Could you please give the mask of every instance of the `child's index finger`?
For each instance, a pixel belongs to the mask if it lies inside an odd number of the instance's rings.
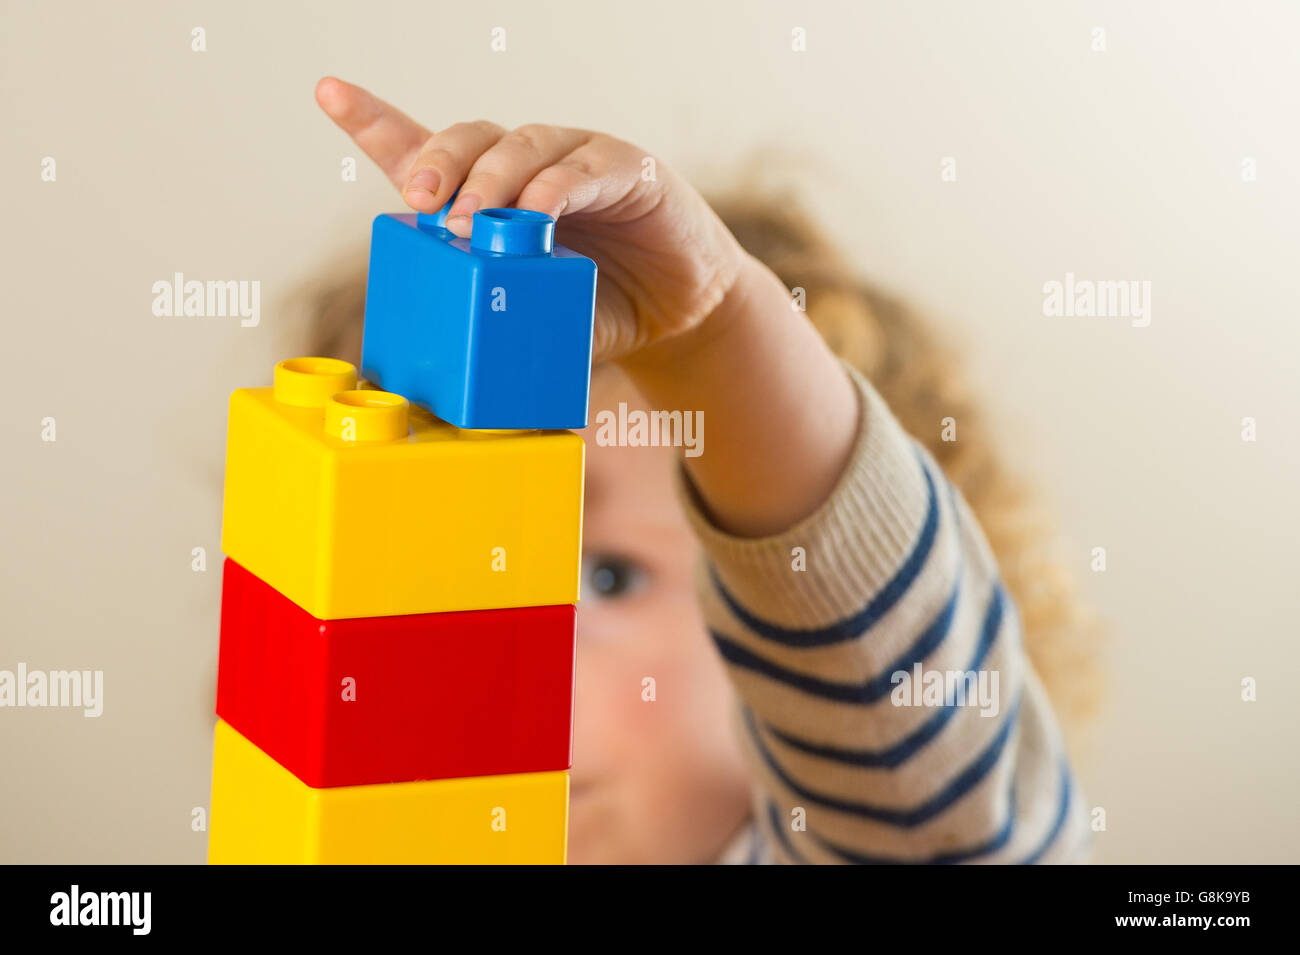
[[[324,77],[316,85],[315,97],[319,106],[381,169],[400,192],[406,182],[407,172],[423,145],[431,136],[430,131],[386,102],[360,87],[332,77]]]

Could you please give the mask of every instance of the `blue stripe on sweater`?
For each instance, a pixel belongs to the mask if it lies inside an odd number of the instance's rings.
[[[1016,797],[1014,783],[1010,794],[1007,820],[998,832],[985,842],[969,849],[937,854],[926,858],[911,860],[869,855],[845,848],[825,840],[814,833],[809,833],[822,848],[847,863],[869,865],[942,865],[966,863],[1001,850],[1009,843],[1016,829]],[[1039,847],[1018,864],[1035,865],[1056,842],[1064,828],[1074,791],[1068,761],[1061,758],[1061,793],[1053,826]],[[796,859],[802,864],[807,864],[791,843],[776,805],[769,799],[767,803],[769,824],[777,836],[787,854]]]
[[[767,802],[768,814],[768,822],[784,852],[794,860],[796,864],[805,865],[811,864],[794,847],[785,828],[785,822],[780,815],[776,806],[769,798]]]
[[[1058,803],[1057,814],[1051,829],[1041,845],[1020,863],[1025,865],[1036,864],[1053,845],[1064,828],[1073,791],[1072,778],[1068,762],[1062,757],[1061,764],[1061,793]]]
[[[958,601],[962,570],[958,571],[957,580],[947,601],[936,617],[907,650],[875,676],[859,683],[846,684],[825,680],[785,667],[757,654],[713,629],[710,633],[723,658],[731,665],[755,672],[807,694],[836,702],[868,705],[888,696],[894,687],[893,674],[900,670],[910,671],[915,664],[923,661],[943,643],[950,629]]]
[[[1001,850],[1009,843],[1014,833],[1016,824],[1016,801],[1013,787],[1010,797],[1006,823],[986,841],[972,848],[941,853],[918,859],[900,859],[883,856],[868,855],[833,844],[814,834],[814,838],[820,846],[846,863],[861,865],[949,865],[967,863]]]
[[[926,481],[928,494],[927,514],[916,544],[893,578],[859,611],[848,618],[818,629],[795,629],[779,626],[756,617],[729,593],[711,566],[710,575],[715,589],[732,613],[750,631],[772,641],[794,647],[807,648],[825,646],[852,640],[869,629],[895,606],[917,577],[929,558],[937,533],[940,521],[938,499],[934,482],[922,456],[918,451],[917,458]]]
[[[924,824],[944,812],[978,785],[999,761],[1017,721],[1020,703],[1018,698],[1004,719],[1001,728],[982,753],[941,790],[921,804],[909,809],[896,809],[847,800],[808,789],[790,775],[763,743],[751,713],[746,712],[745,724],[752,742],[770,769],[786,787],[803,799],[830,809],[901,828],[913,828]]]
[[[894,769],[905,762],[937,736],[961,707],[954,703],[947,703],[917,729],[892,746],[878,750],[851,749],[818,744],[790,735],[764,723],[764,728],[784,744],[808,754],[841,763],[861,767]],[[967,669],[975,672],[982,667],[1001,629],[1006,596],[1000,584],[995,582],[976,649]]]

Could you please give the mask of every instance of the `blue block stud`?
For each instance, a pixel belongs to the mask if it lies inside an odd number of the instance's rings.
[[[542,213],[515,209],[488,209],[474,213],[470,240],[460,239],[444,227],[447,206],[437,214],[384,214],[374,219],[366,299],[362,375],[384,390],[404,396],[458,427],[473,429],[576,429],[587,425],[596,276],[596,263],[553,242],[555,219]]]

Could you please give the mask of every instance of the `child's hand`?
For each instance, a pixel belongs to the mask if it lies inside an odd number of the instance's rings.
[[[433,214],[459,189],[446,225],[457,235],[467,238],[475,209],[515,206],[556,216],[559,242],[594,259],[598,265],[594,360],[617,360],[651,408],[698,411],[708,419],[709,451],[685,462],[716,523],[733,533],[756,536],[782,530],[812,512],[830,492],[843,469],[857,431],[857,396],[838,362],[808,322],[792,308],[789,290],[764,266],[746,253],[697,192],[660,163],[647,176],[644,151],[602,134],[550,126],[525,126],[510,133],[490,122],[461,123],[434,134],[361,88],[327,77],[315,88],[318,104],[381,167],[414,210]]]
[[[474,210],[511,206],[550,214],[558,220],[556,241],[595,260],[599,269],[594,337],[594,359],[622,359],[647,345],[698,326],[719,305],[736,280],[746,255],[700,195],[664,165],[651,162],[643,150],[598,132],[531,124],[512,131],[486,121],[455,124],[435,134],[361,88],[330,77],[318,82],[315,98],[323,110],[381,167],[414,211],[436,213],[459,188],[460,193],[448,216],[447,227],[461,237],[469,237]]]

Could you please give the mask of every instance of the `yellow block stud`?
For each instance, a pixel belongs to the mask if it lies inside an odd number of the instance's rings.
[[[325,432],[327,436],[346,442],[365,441],[393,441],[407,436],[409,424],[409,402],[400,396],[377,390],[349,390],[334,395],[325,403]]]
[[[236,390],[230,400],[222,544],[227,555],[316,617],[330,619],[576,603],[579,595],[584,446],[580,437],[568,431],[464,432],[395,395],[363,387],[352,365],[332,359],[308,358],[283,361],[276,369],[274,387]]]
[[[273,391],[278,402],[303,407],[321,407],[335,394],[357,388],[358,375],[355,366],[342,360],[316,357],[286,359],[275,366],[273,378]]]
[[[222,720],[215,730],[212,802],[209,832],[209,863],[215,864],[563,864],[567,856],[568,773],[564,771],[316,789],[307,786]]]

